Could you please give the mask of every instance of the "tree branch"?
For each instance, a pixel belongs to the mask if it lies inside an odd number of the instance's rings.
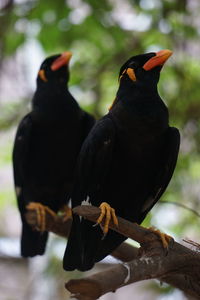
[[[179,257],[178,261],[176,256],[173,258],[170,256],[164,258],[153,256],[155,257],[142,257],[125,264],[119,264],[105,271],[93,275],[83,279],[70,280],[66,285],[66,287],[77,299],[82,300],[89,299],[93,300],[98,298],[106,293],[114,291],[119,288],[128,284],[143,280],[155,278],[166,282],[199,299],[200,291],[200,283],[196,280],[194,281],[190,276],[186,276],[178,273],[189,265],[186,260],[190,261],[194,267],[196,260],[192,261],[191,256]],[[181,265],[185,259],[185,266]]]
[[[200,277],[199,273],[200,267],[200,254],[185,247],[176,242],[171,242],[167,253],[163,249],[158,236],[151,231],[127,220],[118,217],[119,224],[118,228],[111,223],[110,228],[118,232],[139,242],[142,247],[139,249],[123,242],[112,254],[115,257],[126,263],[117,265],[107,270],[79,280],[71,280],[66,284],[66,288],[78,299],[83,300],[93,300],[108,292],[114,291],[118,288],[137,281],[148,279],[156,278],[173,286],[178,288],[197,299],[200,299]],[[65,223],[62,216],[58,216],[54,219],[47,211],[46,218],[46,229],[64,237],[68,237],[72,220],[68,219]],[[96,222],[100,212],[99,208],[87,206],[73,208],[73,212],[78,214],[94,222]],[[26,216],[28,222],[32,227],[37,227],[37,216],[35,211],[29,211]],[[129,273],[129,279],[127,276]]]
[[[196,210],[185,205],[181,203],[174,201],[169,201],[163,200],[157,203],[162,204],[169,204],[177,206],[182,208],[194,214],[195,215],[199,218],[200,218],[200,214]]]
[[[200,294],[200,285],[198,280],[191,280],[190,275],[189,277],[178,273],[188,269],[188,264],[187,260],[192,263],[192,267],[196,264],[196,260],[190,256],[180,257],[170,255],[164,257],[142,257],[125,264],[119,264],[106,270],[83,279],[70,280],[66,285],[66,287],[76,298],[81,300],[90,299],[92,300],[97,299],[104,294],[110,292],[114,291],[119,288],[128,284],[143,280],[156,278],[169,283],[187,293],[198,298]],[[184,260],[186,264],[182,264]]]
[[[64,215],[60,216],[59,215],[54,218],[48,211],[46,211],[45,218],[45,226],[47,231],[50,231],[60,236],[67,238],[69,235],[69,233],[71,228],[72,218],[68,218],[67,220],[64,220]],[[36,210],[28,210],[25,216],[27,223],[33,227],[33,229],[36,229],[38,226],[38,222]]]
[[[46,220],[46,230],[53,233],[65,238],[68,238],[71,226],[72,220],[71,218],[64,220],[64,216],[63,215],[59,215],[55,218],[53,218],[51,214],[47,211],[45,216]],[[126,243],[122,243],[111,255],[118,259],[125,262],[130,261],[135,258],[138,254],[138,248],[133,247]],[[25,216],[28,223],[34,229],[38,228],[38,222],[36,210],[31,210],[27,212]]]
[[[152,231],[137,224],[136,223],[132,223],[122,218],[118,217],[118,219],[119,225],[116,227],[111,220],[111,223],[110,221],[109,228],[117,232],[122,234],[128,238],[130,238],[136,241],[142,246],[143,250],[144,250],[148,252],[150,250],[153,255],[152,250],[154,250],[156,254],[157,250],[159,254],[165,254],[165,251],[164,251],[160,240],[157,234],[153,233]],[[96,207],[92,206],[78,206],[73,209],[74,213],[79,215],[95,223],[100,213],[100,209]],[[184,254],[185,252],[188,253],[188,250],[189,251],[193,252],[187,248],[176,242],[172,239],[170,243],[169,248],[170,250],[173,246],[173,249],[180,251]]]
[[[126,236],[135,240],[141,244],[143,251],[142,256],[138,257],[127,263],[117,265],[107,270],[93,275],[83,279],[71,280],[66,283],[66,287],[77,299],[84,300],[93,300],[98,298],[106,293],[113,291],[121,287],[131,283],[143,280],[155,278],[168,283],[180,289],[188,294],[200,300],[200,277],[199,273],[200,267],[200,254],[185,247],[176,242],[170,243],[167,253],[164,251],[158,236],[151,231],[138,225],[118,217],[119,225],[117,228],[113,223],[110,224],[110,228]],[[80,206],[73,209],[74,213],[78,214],[94,222],[96,222],[100,212],[99,208],[88,206]],[[135,248],[135,252],[133,256],[137,253]]]

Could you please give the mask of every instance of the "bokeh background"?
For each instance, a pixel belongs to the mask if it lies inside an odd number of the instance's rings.
[[[0,7],[0,291],[0,300],[39,300],[68,299],[69,295],[64,288],[64,282],[71,278],[77,278],[85,275],[79,272],[63,272],[61,261],[66,241],[53,235],[49,242],[46,255],[29,260],[21,259],[19,253],[20,219],[17,209],[13,186],[12,167],[11,160],[14,135],[19,121],[31,108],[30,103],[35,87],[35,79],[41,62],[46,56],[68,50],[73,51],[73,57],[70,63],[71,76],[69,85],[71,92],[83,108],[99,117],[106,113],[114,98],[118,85],[117,79],[120,66],[131,56],[136,54],[168,48],[175,52],[167,63],[162,72],[158,90],[170,110],[170,124],[179,128],[181,135],[181,149],[175,174],[165,194],[146,219],[144,225],[153,224],[174,237],[179,241],[186,237],[198,241],[200,232],[200,218],[190,211],[173,204],[175,202],[185,205],[200,213],[200,48],[200,0],[52,0],[0,0]],[[102,299],[138,299],[159,300],[188,299],[179,291],[155,281],[149,281],[122,288],[117,293],[105,295]],[[115,262],[108,259],[98,265],[95,272]]]

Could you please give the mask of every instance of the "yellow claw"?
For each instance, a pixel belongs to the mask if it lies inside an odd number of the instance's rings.
[[[106,202],[102,202],[100,206],[101,212],[101,213],[98,219],[97,220],[97,224],[100,224],[105,216],[105,222],[103,228],[104,235],[106,235],[108,231],[109,227],[109,224],[111,220],[112,220],[115,225],[118,226],[118,220],[115,214],[115,210],[107,203]]]
[[[37,229],[42,232],[44,232],[46,227],[46,219],[45,221],[46,212],[48,212],[54,219],[56,215],[56,213],[51,210],[48,206],[45,206],[40,203],[36,202],[30,202],[26,207],[27,210],[34,210],[36,211],[37,219]]]
[[[65,222],[70,218],[72,218],[72,212],[71,208],[67,205],[63,205],[63,207],[59,210],[64,213],[63,220],[63,222]]]
[[[151,228],[147,228],[154,233],[160,238],[164,249],[168,249],[169,244],[170,242],[173,238],[170,236],[164,233],[163,233],[159,230],[153,227],[149,227]]]

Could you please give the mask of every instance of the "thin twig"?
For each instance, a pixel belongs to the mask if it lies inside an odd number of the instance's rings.
[[[200,251],[200,243],[198,243],[189,239],[183,239],[183,241],[195,247],[197,251]]]
[[[170,204],[180,207],[189,211],[196,215],[199,219],[200,218],[200,214],[195,210],[181,203],[174,201],[169,201],[161,200],[163,201],[159,201],[158,204]]]

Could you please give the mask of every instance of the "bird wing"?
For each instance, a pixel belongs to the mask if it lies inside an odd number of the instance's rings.
[[[16,135],[14,144],[13,155],[13,166],[14,176],[15,188],[18,201],[19,208],[23,209],[21,201],[19,204],[20,199],[20,195],[22,191],[23,183],[25,182],[26,178],[26,170],[28,163],[28,155],[30,147],[29,147],[31,135],[32,125],[32,121],[30,115],[31,114],[27,114],[22,120],[19,125]]]
[[[76,186],[74,196],[72,197],[72,201],[73,207],[82,204],[80,203],[90,197],[91,204],[97,205],[96,201],[96,193],[98,193],[104,181],[106,173],[108,172],[111,161],[115,137],[115,129],[113,121],[110,118],[106,117],[97,122],[95,126],[94,126],[83,144],[79,155],[76,173],[77,177],[75,185]],[[77,193],[77,187],[79,193]]]
[[[115,139],[115,127],[113,121],[107,116],[98,121],[89,134],[82,147],[79,157],[77,167],[77,179],[72,196],[72,206],[82,205],[86,204],[99,205],[102,201],[100,192],[110,166]],[[91,268],[95,260],[95,254],[102,237],[102,230],[98,227],[92,227],[93,223],[74,215],[72,227],[64,257],[63,264],[64,269],[69,270],[79,269],[80,270],[85,270]]]
[[[146,215],[151,209],[163,194],[169,183],[173,174],[176,164],[177,161],[180,144],[180,134],[177,128],[173,127],[169,127],[166,133],[165,138],[165,143],[163,149],[163,151],[160,164],[159,163],[160,168],[157,173],[156,179],[150,195],[146,201],[144,202],[141,213],[141,222],[142,222]]]
[[[21,255],[25,257],[30,257],[34,256],[38,254],[42,255],[44,252],[48,234],[47,232],[41,233],[37,231],[33,231],[29,224],[27,223],[24,215],[26,210],[26,205],[28,204],[28,200],[24,194],[24,188],[26,184],[27,169],[29,165],[29,161],[30,143],[32,131],[33,126],[30,114],[27,114],[22,120],[19,125],[16,135],[13,152],[13,164],[14,176],[15,188],[19,210],[21,215],[22,223],[21,246]]]

